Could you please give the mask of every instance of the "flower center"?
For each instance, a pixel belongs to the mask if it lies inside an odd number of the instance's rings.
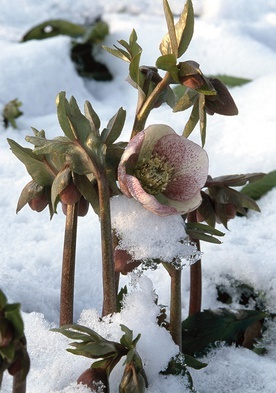
[[[157,155],[153,155],[148,159],[144,159],[138,162],[135,167],[135,175],[140,182],[144,190],[148,193],[152,195],[156,195],[166,190],[167,186],[171,179],[174,171],[174,167],[169,163],[168,163],[164,157],[160,157]]]

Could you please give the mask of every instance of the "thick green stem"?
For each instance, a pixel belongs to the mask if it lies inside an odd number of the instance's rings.
[[[19,372],[15,374],[13,378],[13,384],[12,393],[26,393],[26,378],[23,382],[21,378],[21,373]]]
[[[202,295],[202,273],[201,260],[199,260],[190,266],[190,297],[189,312],[189,316],[201,311]],[[195,212],[188,213],[188,222],[196,222],[196,217]],[[200,251],[200,241],[197,239],[195,239],[190,236],[190,241],[196,245],[198,251]]]
[[[75,264],[76,243],[77,231],[77,223],[78,203],[71,205],[67,205],[67,211],[65,229],[62,270],[61,283],[60,308],[60,326],[73,323],[74,288]]]
[[[99,198],[100,212],[99,212],[101,227],[101,235],[102,257],[102,264],[103,286],[103,306],[102,315],[104,316],[116,312],[116,295],[115,272],[114,265],[113,248],[113,244],[111,223],[110,202],[110,198],[108,181],[106,176],[104,172],[98,179],[98,186]]]
[[[167,72],[162,80],[157,84],[155,88],[146,100],[137,113],[135,117],[131,138],[133,138],[137,133],[141,131],[145,128],[145,124],[149,115],[155,104],[157,100],[157,99],[167,87],[171,78],[170,74]]]

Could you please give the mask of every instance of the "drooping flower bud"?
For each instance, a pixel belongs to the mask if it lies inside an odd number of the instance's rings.
[[[85,385],[93,391],[96,391],[102,393],[109,393],[109,383],[106,371],[104,368],[93,368],[91,367],[83,372],[80,376],[77,381],[78,384],[82,384]]]

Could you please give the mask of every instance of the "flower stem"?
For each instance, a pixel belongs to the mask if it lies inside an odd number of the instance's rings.
[[[20,372],[19,372],[15,374],[13,378],[13,382],[12,393],[26,393],[26,380],[25,378],[22,382],[22,377]]]
[[[202,295],[202,273],[201,260],[199,260],[190,266],[190,297],[189,312],[189,316],[201,311]],[[196,222],[196,216],[195,211],[189,213],[187,218],[188,222]],[[190,241],[196,245],[198,251],[200,251],[200,241],[197,239],[195,239],[190,236]]]
[[[170,276],[171,280],[171,286],[170,291],[171,289],[170,310],[170,325],[169,329],[174,342],[179,346],[180,352],[182,348],[182,326],[181,303],[181,269],[177,269],[169,263],[162,263],[168,272]]]
[[[145,124],[149,115],[155,104],[158,97],[159,97],[169,84],[169,82],[171,79],[170,73],[166,72],[163,79],[157,84],[155,88],[148,97],[137,113],[135,117],[131,138],[133,138],[137,133],[141,131],[145,128]]]
[[[116,294],[115,273],[113,251],[113,244],[111,223],[110,202],[110,196],[109,191],[108,180],[104,171],[103,171],[97,179],[98,184],[99,200],[99,214],[101,226],[101,235],[102,257],[103,292],[103,306],[102,315],[104,316],[116,312]]]
[[[77,227],[77,221],[78,203],[71,205],[67,205],[67,212],[66,219],[64,240],[63,259],[62,270],[61,283],[60,306],[60,326],[73,323],[73,315],[74,293],[75,260],[76,247]]]

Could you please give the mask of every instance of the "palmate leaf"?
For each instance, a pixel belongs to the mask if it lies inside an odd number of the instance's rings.
[[[243,309],[232,311],[225,308],[220,308],[216,310],[206,310],[194,314],[182,322],[182,346],[183,352],[192,356],[204,353],[218,341],[222,341],[230,345],[237,342],[247,328],[255,322],[266,317],[266,313],[257,310],[247,310]]]
[[[24,164],[28,172],[34,181],[39,185],[44,186],[51,185],[54,179],[54,175],[52,171],[49,167],[46,162],[43,161],[43,154],[41,155],[34,153],[31,149],[22,147],[16,142],[8,138],[8,142],[14,155]]]

